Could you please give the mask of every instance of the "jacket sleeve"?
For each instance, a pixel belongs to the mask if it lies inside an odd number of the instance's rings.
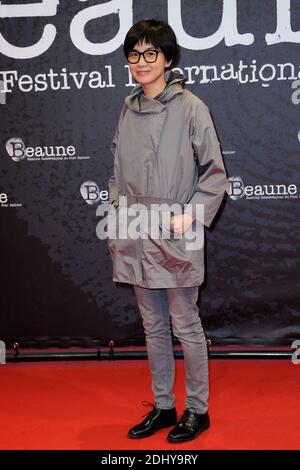
[[[197,204],[204,204],[204,225],[208,227],[210,226],[219,208],[224,196],[228,183],[219,141],[216,132],[209,110],[205,104],[201,103],[197,107],[196,111],[192,117],[190,123],[190,135],[198,170],[197,180],[194,192],[188,203],[192,205],[192,212],[195,218],[198,219],[196,208]]]
[[[114,133],[110,149],[113,155],[115,160],[114,165],[117,165],[117,153],[116,155],[117,149],[117,142],[119,135],[120,126],[126,110],[126,106],[125,103],[124,103],[119,116],[117,126]],[[114,203],[117,207],[118,203],[118,199],[119,189],[116,180],[115,175],[113,175],[109,177],[108,184],[108,188],[109,200],[110,204]]]
[[[114,133],[110,149],[114,156],[116,155],[116,151],[117,143],[119,135],[120,126],[123,119],[125,113],[127,109],[127,105],[124,103],[123,105],[118,119],[117,126]]]

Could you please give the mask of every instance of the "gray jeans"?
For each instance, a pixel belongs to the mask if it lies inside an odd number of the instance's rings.
[[[171,318],[173,333],[181,343],[184,357],[186,398],[185,406],[196,413],[206,413],[208,406],[208,361],[206,340],[199,315],[199,311],[196,304],[198,296],[198,287],[149,289],[133,285],[136,298],[143,322],[146,339],[148,357],[152,378],[152,388],[157,408],[168,409],[174,407],[175,397],[173,391],[175,372],[175,365],[170,324]]]

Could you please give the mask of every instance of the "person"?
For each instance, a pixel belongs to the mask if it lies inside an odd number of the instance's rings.
[[[192,229],[211,225],[223,199],[227,185],[227,178],[219,143],[209,110],[202,100],[185,87],[185,76],[174,68],[179,62],[180,50],[174,31],[165,21],[153,19],[143,19],[132,26],[125,37],[123,48],[133,78],[137,83],[130,94],[125,99],[121,110],[111,146],[114,157],[114,174],[110,180],[112,214],[108,216],[111,223],[121,219],[121,214],[130,216],[130,208],[141,208],[140,213],[169,213],[168,226],[159,219],[158,237],[150,235],[137,237],[108,236],[108,249],[113,263],[113,281],[124,282],[132,285],[143,323],[149,364],[152,376],[152,386],[155,402],[144,420],[131,428],[127,435],[133,439],[148,437],[163,428],[172,427],[167,436],[168,441],[174,443],[188,441],[195,438],[211,424],[208,412],[208,362],[207,345],[197,305],[199,287],[204,280],[204,245],[191,249],[187,248],[187,233]],[[184,358],[186,399],[184,412],[178,420],[173,390],[175,371],[172,332],[181,344]],[[173,209],[174,204],[181,207],[181,212]],[[190,211],[183,211],[188,206]]]

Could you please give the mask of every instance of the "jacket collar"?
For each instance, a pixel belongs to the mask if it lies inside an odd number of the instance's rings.
[[[155,98],[151,98],[147,97],[143,94],[143,87],[139,84],[135,86],[130,95],[125,98],[125,102],[129,108],[133,111],[141,113],[158,113],[162,112],[166,108],[165,104],[172,99],[178,94],[183,93],[186,79],[182,73],[173,70],[165,71],[165,80],[167,84],[164,90],[160,93]]]

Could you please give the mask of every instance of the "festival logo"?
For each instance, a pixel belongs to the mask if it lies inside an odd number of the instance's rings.
[[[229,185],[227,191],[228,194],[231,199],[236,200],[243,198],[248,199],[298,199],[299,197],[297,185],[293,183],[289,184],[268,184],[246,185],[240,176],[233,176],[228,179]]]
[[[22,138],[18,137],[14,137],[9,139],[6,143],[6,150],[8,154],[14,162],[19,162],[23,160],[26,160],[30,162],[39,161],[66,161],[83,160],[90,159],[90,156],[77,155],[76,148],[72,145],[65,146],[63,145],[39,146],[35,147],[30,146],[26,146]]]
[[[89,180],[81,184],[80,188],[80,192],[83,198],[87,204],[92,205],[100,203],[107,203],[108,201],[108,191],[106,190],[100,190],[98,185],[94,182]]]

